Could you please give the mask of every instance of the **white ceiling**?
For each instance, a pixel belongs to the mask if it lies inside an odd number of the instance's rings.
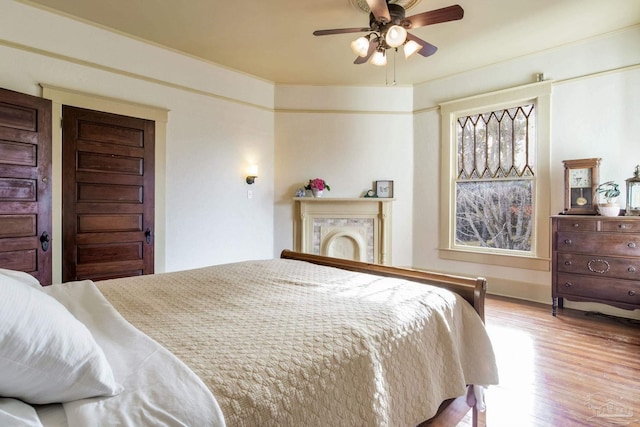
[[[239,0],[231,1],[209,0],[24,0],[28,4],[37,5],[164,46],[279,84],[332,85],[382,85],[393,80],[393,61],[385,68],[368,64],[354,65],[355,56],[348,45],[360,34],[347,34],[316,37],[311,34],[316,29],[367,27],[369,23],[367,14],[353,6],[351,0]],[[407,16],[459,3],[466,12],[462,20],[413,29],[409,32],[439,47],[436,54],[426,58],[416,54],[407,61],[399,51],[396,64],[396,80],[399,85],[416,84],[611,32],[640,23],[640,0],[456,0],[421,0],[407,12]]]

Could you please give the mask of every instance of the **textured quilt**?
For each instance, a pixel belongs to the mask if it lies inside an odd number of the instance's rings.
[[[103,294],[128,321],[176,355],[201,378],[214,395],[229,426],[413,426],[432,417],[443,400],[465,394],[466,384],[497,384],[497,371],[492,347],[481,321],[470,305],[451,292],[426,285],[341,270],[297,261],[276,259],[244,262],[186,271],[104,281],[96,284]]]

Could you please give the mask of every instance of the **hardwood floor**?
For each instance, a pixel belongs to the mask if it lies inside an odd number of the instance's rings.
[[[486,307],[486,324],[493,343],[500,375],[500,384],[489,388],[486,395],[487,411],[483,417],[489,427],[505,427],[640,426],[640,321],[596,315],[569,309],[561,309],[555,319],[551,314],[551,306],[489,296]],[[469,416],[458,427],[471,426]]]

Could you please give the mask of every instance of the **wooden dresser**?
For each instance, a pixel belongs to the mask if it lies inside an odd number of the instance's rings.
[[[558,307],[562,308],[564,298],[574,301],[598,302],[625,309],[640,309],[640,217],[618,217],[560,215],[552,217],[552,240],[553,244],[552,267],[552,285],[553,313],[555,317]]]

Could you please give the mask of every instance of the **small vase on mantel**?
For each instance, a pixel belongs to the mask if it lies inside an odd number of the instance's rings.
[[[312,191],[313,197],[322,197],[323,193],[323,190],[319,190],[315,188],[313,188]]]

